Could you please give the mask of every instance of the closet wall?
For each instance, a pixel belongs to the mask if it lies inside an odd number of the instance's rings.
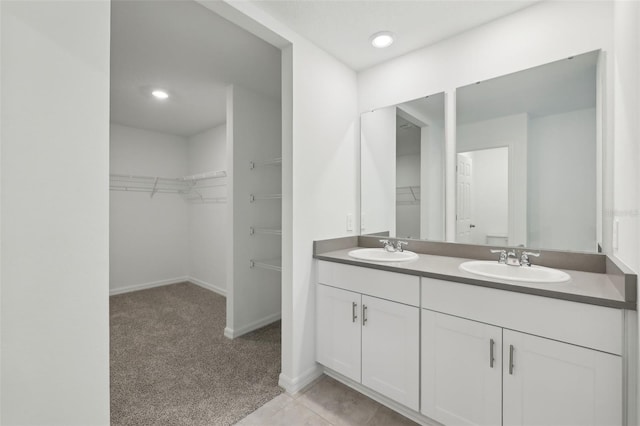
[[[187,203],[176,194],[158,193],[151,198],[150,193],[117,191],[111,190],[110,195],[110,290],[111,294],[182,280],[187,276],[188,238]],[[188,174],[187,141],[181,137],[112,124],[110,139],[110,174],[175,177]]]
[[[188,269],[189,281],[209,288],[222,294],[226,294],[226,264],[225,259],[228,253],[224,241],[227,224],[226,202],[221,199],[213,202],[212,198],[226,198],[226,178],[208,180],[205,184],[212,187],[198,190],[204,197],[209,198],[207,202],[190,201],[188,209]],[[211,171],[221,171],[226,169],[226,125],[223,124],[188,138],[188,175],[196,175]]]
[[[224,202],[226,194],[226,178],[206,179],[197,182],[197,190],[184,194],[169,192],[133,191],[114,190],[114,187],[123,188],[128,184],[114,181],[113,175],[123,175],[177,178],[224,170],[226,146],[225,125],[219,126],[188,138],[113,124],[111,128],[110,171],[112,175],[110,198],[110,293],[114,294],[183,281],[190,281],[224,294],[225,290],[225,262],[222,244],[218,244],[225,228],[226,210]]]

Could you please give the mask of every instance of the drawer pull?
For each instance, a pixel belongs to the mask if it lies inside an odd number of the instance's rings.
[[[493,368],[495,359],[494,358],[494,351],[495,341],[492,339],[490,339],[490,368]]]
[[[367,315],[366,317],[367,310],[367,306],[363,304],[362,307],[362,325],[365,326],[367,321]]]
[[[358,317],[357,316],[357,304],[356,302],[352,302],[352,322],[355,323]]]
[[[510,345],[509,350],[509,374],[512,375],[513,375],[514,368],[514,364],[513,360],[514,356],[514,346],[512,345]]]

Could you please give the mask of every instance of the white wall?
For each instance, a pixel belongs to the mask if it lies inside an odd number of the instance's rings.
[[[357,84],[355,72],[318,48],[301,40],[294,44],[293,67],[293,189],[292,194],[293,216],[293,276],[292,313],[294,358],[292,368],[283,369],[284,383],[292,384],[294,388],[316,372],[318,367],[315,361],[315,292],[316,274],[312,257],[312,244],[314,240],[338,237],[355,233],[346,229],[346,215],[359,211],[356,198],[359,154],[358,149]]]
[[[108,205],[109,141],[109,2],[0,2],[2,79],[1,84],[1,212],[2,256],[0,260],[1,300],[1,387],[2,425],[109,425]]]
[[[615,1],[614,29],[615,51],[614,61],[615,97],[615,117],[613,122],[615,137],[614,166],[614,204],[611,210],[604,212],[614,217],[618,224],[617,238],[614,239],[614,254],[636,271],[640,273],[640,191],[638,167],[640,160],[640,2]],[[638,406],[640,406],[640,393],[638,389],[638,365],[640,361],[637,343],[640,326],[636,321],[635,345],[630,351],[636,363],[631,365],[628,387],[630,394],[630,401],[635,401],[630,412],[630,424],[638,424]],[[635,320],[639,318],[636,311]],[[637,309],[640,310],[640,300]]]
[[[188,208],[188,274],[190,280],[199,284],[213,289],[220,293],[224,293],[226,288],[226,262],[227,248],[224,243],[227,226],[227,208],[226,203],[191,203]],[[211,171],[226,170],[226,125],[221,125],[188,138],[188,174],[192,175]],[[201,189],[202,195],[206,197],[217,198],[226,196],[226,178],[202,181],[204,185],[223,185],[213,188]]]
[[[605,2],[577,1],[573,2],[543,2],[451,38],[363,71],[358,74],[358,88],[359,110],[363,112],[389,105],[396,104],[446,90],[450,91],[458,87],[533,67],[573,55],[602,48],[608,50],[612,47],[612,25],[613,11],[612,4]]]
[[[223,240],[229,255],[227,261],[227,322],[224,335],[233,338],[275,321],[281,317],[281,274],[277,271],[250,267],[250,260],[274,264],[281,263],[281,238],[276,235],[250,235],[249,228],[254,227],[277,229],[281,227],[282,208],[280,199],[273,199],[250,201],[250,195],[280,194],[282,190],[281,169],[275,166],[264,166],[250,170],[250,161],[270,160],[281,156],[281,109],[279,103],[247,89],[236,85],[228,87],[227,104],[227,167],[229,172],[226,234]]]
[[[110,288],[112,293],[146,287],[160,283],[178,282],[187,279],[189,266],[189,250],[188,205],[179,194],[157,193],[151,198],[148,192],[133,192],[111,191],[110,216]],[[180,177],[188,174],[187,141],[182,137],[117,125],[111,125],[111,136],[110,165],[111,173],[118,174],[169,177]]]
[[[615,55],[612,59],[614,63],[615,114],[613,123],[615,135],[614,167],[614,207],[612,213],[614,220],[618,222],[617,247],[614,247],[614,253],[629,266],[640,272],[640,190],[639,179],[640,149],[639,145],[640,135],[639,121],[640,113],[640,6],[637,2],[615,1]]]
[[[528,246],[577,251],[596,252],[596,124],[595,109],[587,109],[534,118],[529,120],[528,163],[528,204]]]

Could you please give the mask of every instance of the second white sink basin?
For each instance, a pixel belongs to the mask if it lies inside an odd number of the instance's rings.
[[[570,281],[570,275],[562,271],[535,265],[531,266],[511,266],[493,261],[469,261],[461,264],[460,269],[474,274],[486,277],[507,280],[523,282],[546,283],[555,283]]]
[[[362,260],[382,262],[403,262],[417,259],[418,255],[415,253],[410,251],[394,252],[389,252],[382,248],[364,248],[350,251],[348,255],[354,258]]]

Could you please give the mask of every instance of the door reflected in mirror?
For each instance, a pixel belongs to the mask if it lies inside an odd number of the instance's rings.
[[[505,247],[509,245],[508,232],[508,196],[509,180],[508,167],[509,151],[508,147],[493,148],[457,153],[457,189],[456,240],[461,243],[497,245]],[[484,202],[485,199],[490,199],[491,203]]]

